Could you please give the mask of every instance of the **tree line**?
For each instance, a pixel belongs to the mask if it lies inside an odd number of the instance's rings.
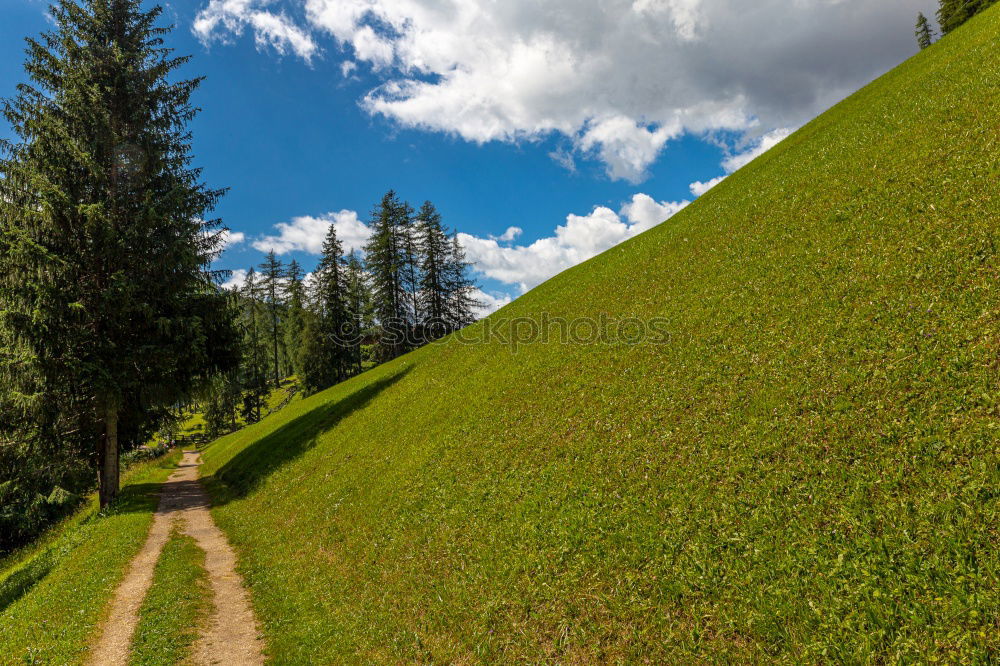
[[[466,326],[476,318],[475,284],[469,276],[469,265],[455,234],[447,229],[432,202],[425,202],[418,212],[390,190],[370,214],[371,239],[363,246],[364,260],[354,248],[346,252],[333,224],[326,233],[318,266],[308,278],[296,259],[284,265],[271,250],[263,263],[248,270],[243,285],[232,293],[242,345],[239,365],[216,379],[203,403],[210,436],[234,428],[239,420],[250,423],[260,419],[267,394],[287,376],[296,375],[307,393],[316,393],[347,379],[376,364],[390,360]]]
[[[977,14],[995,4],[996,0],[939,0],[939,7],[936,14],[941,36],[947,34],[960,26]],[[930,21],[923,13],[919,13],[916,25],[916,38],[919,46],[922,50],[928,47],[934,42],[936,35]]]
[[[259,418],[267,391],[287,373],[301,374],[308,390],[316,391],[472,322],[474,289],[462,251],[430,203],[416,212],[390,192],[375,209],[364,260],[344,250],[332,226],[319,265],[308,280],[295,261],[283,266],[272,253],[235,294],[219,287],[226,276],[210,267],[223,248],[224,228],[211,212],[224,191],[207,186],[192,161],[190,123],[199,110],[190,102],[202,79],[177,76],[189,57],[177,57],[164,41],[171,29],[159,25],[162,7],[142,8],[143,0],[56,0],[50,10],[52,29],[26,42],[25,81],[0,107],[14,138],[0,142],[0,553],[27,541],[97,485],[100,507],[107,507],[118,495],[121,452],[140,446],[176,417],[178,405],[199,402],[217,424]]]

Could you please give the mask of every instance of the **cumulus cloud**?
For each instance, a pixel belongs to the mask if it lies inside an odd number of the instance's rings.
[[[511,242],[515,240],[524,232],[520,227],[511,226],[502,234],[498,236],[489,235],[489,238],[499,242]]]
[[[237,269],[232,271],[229,278],[221,284],[222,288],[230,290],[238,290],[242,288],[247,278],[248,270],[244,269]]]
[[[607,167],[607,173],[611,178],[638,182],[644,179],[647,166],[653,162],[667,141],[680,135],[683,129],[679,122],[674,122],[668,127],[661,126],[655,129],[641,126],[626,116],[616,116],[591,123],[579,139],[579,147],[584,151],[596,151]]]
[[[752,161],[772,148],[790,135],[794,129],[786,128],[780,128],[765,134],[748,149],[744,151],[731,156],[724,160],[722,164],[727,173],[733,173]]]
[[[367,66],[383,80],[362,99],[364,108],[404,126],[448,133],[473,142],[529,140],[553,134],[564,135],[578,151],[604,160],[610,177],[638,181],[672,138],[684,132],[757,131],[797,125],[915,52],[911,23],[917,11],[933,11],[932,0],[753,0],[592,0],[272,0],[211,0],[195,21],[195,33],[206,41],[254,29],[257,41],[311,59],[319,51],[315,41],[324,34],[347,52],[345,59]],[[287,11],[305,18],[292,26]],[[562,164],[572,164],[563,153],[555,152]]]
[[[487,277],[506,284],[517,285],[523,293],[560,272],[592,257],[664,221],[686,206],[688,202],[658,202],[646,194],[637,194],[617,212],[600,205],[587,215],[568,215],[565,224],[557,227],[553,236],[545,237],[525,246],[506,246],[493,237],[482,238],[461,232],[458,237],[474,269]]]
[[[221,246],[223,250],[228,249],[236,245],[242,244],[245,240],[245,234],[242,232],[234,232],[228,229],[223,229],[221,232],[221,238],[222,242]]]
[[[724,180],[726,176],[723,175],[704,182],[700,181],[696,181],[690,184],[690,191],[696,198],[701,196]]]
[[[286,14],[265,10],[271,0],[211,0],[196,16],[192,29],[195,35],[206,45],[215,39],[225,40],[228,34],[239,36],[248,26],[252,31],[258,49],[272,48],[281,55],[291,52],[309,63],[319,51],[319,47],[307,28],[299,27]]]
[[[725,174],[705,182],[697,181],[690,184],[690,190],[695,197],[701,196],[724,180],[729,175],[743,167],[772,148],[790,135],[794,130],[790,128],[780,128],[767,133],[755,140],[748,141],[749,147],[744,146],[744,150],[731,155],[722,161],[722,167],[726,170]]]
[[[319,255],[322,251],[323,242],[331,225],[336,225],[338,237],[346,251],[360,250],[370,237],[371,231],[367,225],[360,221],[355,211],[343,210],[338,212],[328,213],[320,217],[308,216],[295,217],[289,222],[284,222],[274,225],[279,233],[275,235],[264,236],[253,242],[253,247],[263,252],[273,251],[279,255],[300,251]]]
[[[497,292],[489,293],[477,288],[473,294],[473,298],[479,305],[474,312],[477,318],[482,318],[487,316],[498,310],[513,301],[511,295]]]

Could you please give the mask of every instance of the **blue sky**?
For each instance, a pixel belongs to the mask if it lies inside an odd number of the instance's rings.
[[[365,229],[350,218],[353,211],[363,223],[382,194],[391,188],[413,203],[432,200],[466,245],[489,303],[497,305],[562,269],[663,220],[702,190],[691,185],[723,176],[809,118],[914,52],[912,26],[917,9],[929,10],[927,0],[871,3],[866,0],[762,0],[752,11],[733,0],[547,0],[509,0],[501,5],[481,0],[171,0],[164,19],[177,27],[168,42],[180,53],[194,55],[184,74],[208,77],[195,100],[204,110],[193,124],[195,158],[210,185],[232,188],[216,210],[237,238],[217,264],[236,271],[258,263],[268,246],[312,269],[325,224],[345,225],[342,235],[359,243]],[[45,1],[3,0],[0,28],[0,95],[9,96],[22,78],[23,38],[48,28]]]

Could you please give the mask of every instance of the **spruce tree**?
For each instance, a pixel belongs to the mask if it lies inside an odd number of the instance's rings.
[[[213,439],[232,431],[237,428],[237,415],[240,408],[243,392],[238,369],[217,375],[208,386],[203,404],[205,425],[205,434],[208,438]]]
[[[350,333],[350,324],[347,308],[347,296],[342,245],[338,239],[335,226],[331,224],[323,246],[323,254],[314,275],[314,315],[307,324],[303,354],[304,384],[308,392],[313,393],[329,387],[347,378],[351,369],[351,358],[345,339]]]
[[[447,299],[446,312],[451,332],[461,329],[476,321],[476,310],[483,305],[475,299],[476,285],[469,275],[471,266],[466,259],[465,252],[458,240],[457,235],[453,234],[450,239],[450,250],[445,263],[445,280]]]
[[[416,224],[422,258],[420,292],[421,309],[424,316],[421,325],[422,336],[425,341],[436,339],[454,330],[449,318],[449,281],[448,266],[452,253],[452,245],[442,224],[440,215],[430,201],[423,204],[416,218]]]
[[[965,0],[939,0],[939,7],[937,11],[937,17],[941,30],[942,34],[947,34],[963,22],[966,17],[965,6]]]
[[[933,43],[933,35],[930,23],[923,13],[919,13],[918,16],[915,33],[918,45],[921,50],[928,48]]]
[[[284,276],[283,264],[276,258],[275,251],[269,251],[265,260],[259,267],[261,278],[261,286],[263,298],[268,314],[268,337],[272,345],[272,365],[274,386],[280,386],[279,339],[280,335],[279,314],[281,307],[282,280]]]
[[[416,330],[422,318],[419,295],[422,278],[421,269],[422,259],[418,233],[415,225],[413,208],[405,202],[399,216],[400,221],[399,236],[401,240],[402,254],[401,284],[404,295],[404,309],[403,316],[405,324],[407,349],[414,347],[421,342]]]
[[[283,324],[283,337],[286,360],[286,367],[290,368],[293,374],[301,375],[302,370],[299,356],[302,343],[302,336],[305,325],[305,290],[303,282],[303,272],[298,262],[293,259],[288,266],[285,275],[284,297],[286,305],[286,313]]]
[[[205,268],[221,247],[216,223],[204,221],[223,192],[207,188],[191,164],[189,122],[197,111],[189,102],[201,79],[172,80],[189,58],[173,56],[162,40],[169,30],[155,25],[163,9],[142,10],[141,0],[58,0],[49,12],[54,29],[28,42],[25,69],[29,79],[3,109],[17,139],[3,144],[0,163],[0,305],[0,383],[8,387],[11,406],[31,428],[25,437],[70,445],[70,433],[89,438],[98,475],[100,504],[105,507],[117,494],[119,482],[119,419],[128,405],[167,403],[188,390],[200,379],[233,364],[231,323],[221,319],[220,295]]]
[[[980,12],[995,4],[996,0],[939,0],[939,7],[937,15],[942,34],[947,34],[961,25]]]
[[[372,234],[365,247],[366,259],[370,277],[374,309],[380,328],[378,347],[378,358],[380,362],[391,360],[407,351],[407,333],[410,321],[408,301],[411,297],[404,284],[403,273],[407,260],[405,235],[410,227],[410,210],[408,205],[400,201],[394,191],[389,191],[372,213],[371,226]]]
[[[372,328],[373,313],[367,274],[361,261],[353,248],[345,261],[345,285],[347,302],[346,306],[349,328],[345,336],[351,367],[351,374],[359,374],[363,369],[362,343]]]
[[[260,421],[263,401],[268,392],[268,383],[267,353],[262,332],[262,317],[260,299],[261,287],[255,270],[251,267],[248,272],[242,290],[242,320],[244,336],[241,370],[244,393],[242,415],[246,422]]]

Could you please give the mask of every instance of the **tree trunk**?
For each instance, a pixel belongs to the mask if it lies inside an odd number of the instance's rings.
[[[117,496],[119,488],[119,461],[118,438],[118,411],[116,406],[108,405],[105,416],[105,433],[103,439],[103,449],[100,456],[99,483],[99,499],[101,508],[108,506]]]

